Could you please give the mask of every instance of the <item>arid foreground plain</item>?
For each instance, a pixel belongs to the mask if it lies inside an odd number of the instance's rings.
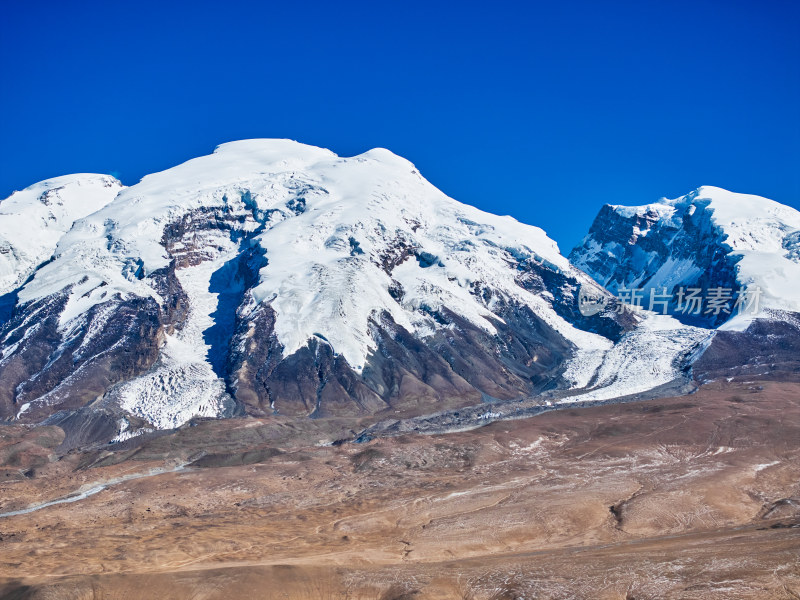
[[[709,383],[689,396],[549,412],[529,419],[501,421],[469,431],[435,435],[406,434],[363,442],[320,443],[347,434],[332,421],[247,418],[196,422],[173,433],[112,446],[107,450],[59,453],[64,434],[58,427],[2,427],[0,539],[0,588],[5,598],[204,598],[441,599],[584,598],[589,599],[710,598],[800,598],[800,385],[792,382]]]

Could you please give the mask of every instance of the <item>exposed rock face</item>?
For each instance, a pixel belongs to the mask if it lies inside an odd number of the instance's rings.
[[[541,230],[459,204],[432,187],[408,162],[382,149],[344,160],[323,149],[277,140],[257,140],[224,145],[213,154],[145,178],[138,185],[119,190],[114,200],[72,225],[27,282],[13,291],[10,315],[0,330],[0,418],[36,422],[56,412],[96,403],[97,411],[126,412],[157,428],[174,427],[195,416],[224,416],[241,412],[315,417],[352,416],[382,413],[410,415],[498,398],[508,399],[568,384],[561,376],[579,351],[607,350],[636,325],[637,319],[608,310],[590,318],[581,315],[575,302],[581,285],[607,297],[607,293],[560,255],[556,246]]]
[[[732,289],[737,287],[735,266],[740,257],[730,254],[723,241],[724,235],[715,229],[707,212],[707,206],[686,210],[677,217],[671,210],[647,207],[642,211],[630,211],[604,205],[583,242],[570,253],[570,259],[590,274],[612,292],[619,293],[620,288],[641,289],[645,307],[649,306],[649,291],[661,292],[665,286],[670,294],[676,292],[679,286],[707,289],[718,286]],[[728,315],[695,319],[676,311],[684,320],[691,323],[719,324],[727,319]]]

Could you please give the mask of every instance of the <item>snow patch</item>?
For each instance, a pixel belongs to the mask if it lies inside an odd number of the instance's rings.
[[[51,257],[61,238],[73,226],[74,222],[106,206],[125,186],[109,175],[77,174],[45,180],[13,194],[0,202],[0,296],[16,289],[30,276],[39,265]]]

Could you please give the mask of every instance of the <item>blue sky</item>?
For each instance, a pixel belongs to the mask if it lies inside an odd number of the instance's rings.
[[[379,145],[411,159],[431,182],[461,201],[543,227],[567,252],[584,234],[602,203],[643,203],[683,194],[703,184],[767,196],[800,209],[800,1],[549,2],[371,3],[321,2],[44,2],[29,0],[0,4],[0,198],[43,178],[74,172],[113,173],[130,185],[146,174],[211,151],[220,142],[253,137],[287,137],[352,156]]]

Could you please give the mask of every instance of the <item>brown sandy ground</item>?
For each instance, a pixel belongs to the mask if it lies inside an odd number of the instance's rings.
[[[223,599],[497,599],[800,598],[800,385],[793,383],[709,383],[692,396],[551,412],[525,420],[499,422],[473,431],[434,436],[414,435],[378,439],[366,444],[317,445],[320,440],[335,438],[341,426],[320,421],[299,426],[278,420],[244,419],[203,423],[131,448],[58,455],[59,429],[10,427],[0,429],[0,513],[66,497],[110,481],[189,463],[185,469],[120,481],[84,499],[0,519],[0,596],[11,598],[138,599],[162,598]]]

